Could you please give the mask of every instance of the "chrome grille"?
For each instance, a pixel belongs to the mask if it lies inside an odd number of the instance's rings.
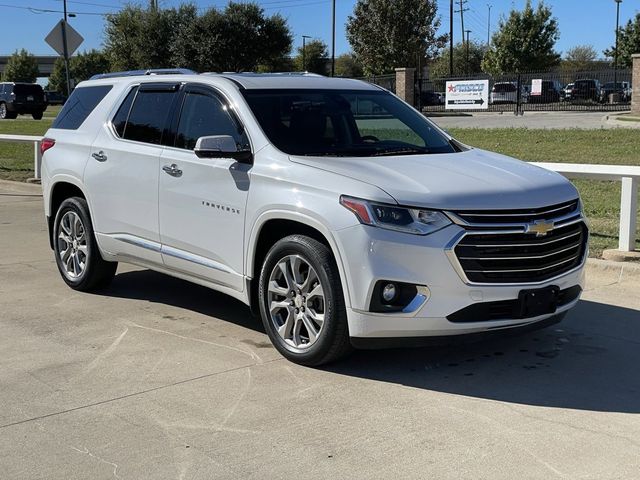
[[[573,214],[579,214],[579,199],[574,200],[541,208],[509,210],[458,211],[453,213],[464,223],[472,225],[493,224],[516,224],[529,223],[538,220],[544,220],[555,219]]]
[[[581,264],[586,253],[588,234],[587,226],[582,221],[574,222],[559,226],[543,236],[521,233],[514,233],[510,230],[503,233],[494,231],[484,233],[480,230],[471,230],[466,233],[454,248],[455,254],[468,280],[474,283],[535,283],[547,280],[572,270]]]

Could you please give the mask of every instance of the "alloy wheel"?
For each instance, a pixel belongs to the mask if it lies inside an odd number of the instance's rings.
[[[279,260],[275,265],[269,277],[268,292],[267,298],[269,315],[276,330],[285,343],[292,347],[299,349],[307,349],[317,341],[322,331],[325,317],[325,299],[324,288],[314,268],[302,257],[298,255],[288,255]]]
[[[76,280],[82,276],[86,268],[88,255],[87,250],[87,241],[85,228],[79,215],[73,211],[67,211],[62,217],[59,224],[59,231],[57,241],[57,252],[60,257],[64,275],[71,280]]]

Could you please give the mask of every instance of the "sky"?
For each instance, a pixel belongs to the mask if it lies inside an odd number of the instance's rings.
[[[42,11],[46,10],[62,11],[63,0],[0,0],[0,16],[2,23],[0,30],[0,55],[10,54],[17,49],[24,48],[35,54],[56,54],[45,42],[44,38],[61,17],[62,13]],[[559,23],[560,39],[556,46],[558,51],[563,52],[575,45],[590,44],[600,53],[614,43],[616,5],[614,0],[546,0],[546,4],[550,6]],[[331,0],[257,0],[268,14],[279,13],[286,18],[294,34],[294,48],[301,44],[303,34],[321,39],[330,45],[331,37]],[[104,25],[102,14],[116,11],[128,2],[117,0],[67,0],[68,10],[78,15],[68,21],[85,39],[79,50],[98,48],[102,46]],[[486,43],[488,23],[488,4],[492,5],[490,31],[494,31],[501,16],[506,16],[512,8],[522,9],[527,0],[466,0],[465,29],[471,30],[470,38]],[[352,13],[356,0],[336,0],[336,55],[347,52],[350,48],[345,36],[345,26],[348,16]],[[620,10],[620,22],[622,26],[640,10],[640,0],[623,0]],[[437,0],[438,10],[442,23],[441,32],[447,32],[449,28],[449,1]],[[223,7],[227,2],[223,0],[194,0],[199,7]],[[460,14],[454,14],[454,39],[457,43],[461,38]],[[159,0],[160,8],[180,5],[184,0]]]

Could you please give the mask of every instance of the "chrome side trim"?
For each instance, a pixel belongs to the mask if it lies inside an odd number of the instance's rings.
[[[116,240],[156,252],[161,252],[161,243],[156,242],[132,235],[128,234],[112,234],[111,237]]]
[[[213,260],[178,249],[166,245],[162,245],[160,251],[163,254],[193,263],[229,274],[234,274],[235,272],[227,266]]]

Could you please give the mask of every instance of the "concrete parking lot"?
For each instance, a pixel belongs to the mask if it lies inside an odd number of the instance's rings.
[[[447,115],[429,117],[442,128],[517,128],[548,129],[583,129],[636,128],[640,127],[640,123],[635,122],[615,122],[616,113],[597,112],[563,111],[554,112],[550,111],[527,111],[523,116],[516,116],[511,112],[478,112],[461,116],[451,116]]]
[[[465,346],[423,349],[358,352],[343,362],[318,370],[293,365],[280,357],[246,307],[228,297],[153,272],[122,265],[111,288],[96,295],[73,292],[59,278],[48,244],[38,187],[1,182],[0,187],[0,479],[215,479],[328,478],[538,479],[560,478],[601,479],[639,478],[640,465],[640,273],[632,267],[589,265],[588,288],[580,304],[561,324],[523,336]]]

